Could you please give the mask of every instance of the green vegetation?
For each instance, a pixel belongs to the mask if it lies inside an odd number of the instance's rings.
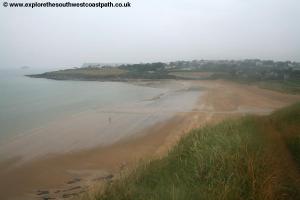
[[[86,80],[109,81],[124,81],[140,79],[152,80],[169,79],[198,80],[209,79],[209,80],[224,79],[244,83],[257,85],[263,88],[284,92],[296,94],[300,94],[300,63],[292,62],[288,61],[284,62],[266,61],[256,59],[252,60],[240,60],[236,61],[230,60],[224,60],[208,61],[210,60],[179,61],[167,63],[154,63],[132,64],[113,66],[103,66],[95,64],[89,65],[85,67],[57,71],[34,75],[28,75],[31,77],[42,78],[46,78],[58,80]]]
[[[162,199],[179,200],[206,199],[256,199],[300,199],[299,171],[300,161],[300,102],[290,107],[280,110],[269,116],[264,117],[252,116],[243,117],[237,120],[228,120],[216,125],[194,130],[185,137],[171,150],[167,156],[140,166],[127,176],[107,185],[105,189],[93,198],[97,200],[140,200],[147,199],[151,200]],[[299,164],[297,168],[296,161]]]
[[[147,63],[145,64],[136,64],[126,65],[122,65],[118,68],[122,69],[126,69],[128,72],[124,77],[124,78],[133,79],[158,79],[172,79],[177,78],[174,76],[169,74],[168,70],[166,70],[166,68],[167,64],[163,63]]]
[[[174,71],[169,73],[170,75],[174,75],[176,78],[191,79],[208,79],[214,74],[210,72],[205,72],[189,71],[185,71],[181,70],[183,71]]]
[[[122,65],[118,67],[106,67],[108,66],[100,67],[89,67],[69,69],[50,72],[48,72],[41,74],[32,75],[28,75],[29,77],[40,78],[45,78],[59,80],[72,80],[103,81],[125,81],[135,79],[149,79],[153,80],[158,79],[173,79],[177,77],[169,75],[165,68],[165,63],[150,63],[148,64]]]
[[[279,132],[286,144],[294,159],[298,164],[299,168],[300,166],[300,103],[293,105],[284,109],[280,110],[276,112],[270,117],[274,125]]]
[[[27,76],[38,78],[45,78],[59,80],[100,80],[113,79],[117,79],[124,74],[126,74],[127,71],[123,69],[110,67],[108,68],[86,67],[88,68],[78,68],[62,70],[50,72],[48,72],[41,74],[33,75],[29,75]]]
[[[267,89],[268,89],[285,93],[296,94],[300,94],[300,79],[298,80],[294,80],[276,81],[270,81],[258,82],[257,85],[262,88]]]

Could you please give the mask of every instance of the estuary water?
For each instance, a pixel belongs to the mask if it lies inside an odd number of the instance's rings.
[[[113,143],[121,139],[132,135],[137,132],[162,120],[168,119],[176,113],[191,110],[199,96],[199,91],[189,90],[185,83],[163,83],[161,87],[144,87],[133,84],[117,82],[59,81],[43,79],[30,78],[23,75],[27,74],[40,73],[40,70],[0,70],[0,159],[12,156],[18,156],[31,158],[49,153],[63,153],[84,148],[89,148],[98,145],[105,145]]]

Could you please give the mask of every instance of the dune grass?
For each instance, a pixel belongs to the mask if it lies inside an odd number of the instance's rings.
[[[300,166],[300,103],[298,103],[283,109],[277,111],[271,116],[270,117],[274,125],[281,135],[286,144],[294,159],[297,163],[299,168]]]
[[[84,199],[107,200],[169,200],[229,199],[300,199],[299,174],[298,168],[294,164],[294,160],[300,164],[300,131],[300,103],[287,108],[279,111],[267,117],[246,117],[236,120],[228,120],[216,125],[195,130],[182,139],[169,153],[166,157],[141,165],[128,175],[107,185],[103,190],[91,198]],[[288,150],[284,151],[286,145]]]

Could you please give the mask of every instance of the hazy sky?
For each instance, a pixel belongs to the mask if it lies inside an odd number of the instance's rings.
[[[1,1],[0,14],[0,67],[19,67],[25,65],[37,67],[78,66],[85,62],[143,62],[202,59],[236,59],[253,58],[300,61],[300,0],[131,0],[132,8],[19,8],[4,8]],[[10,2],[22,2],[22,0],[6,0]]]

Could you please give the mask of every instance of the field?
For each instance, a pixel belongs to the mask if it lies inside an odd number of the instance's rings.
[[[247,116],[234,120],[227,120],[216,125],[212,125],[197,129],[188,134],[172,149],[166,157],[142,164],[130,173],[117,181],[108,184],[103,190],[91,197],[83,197],[83,199],[111,200],[116,199],[120,200],[139,199],[254,199],[300,199],[300,176],[299,172],[300,160],[300,103],[294,105],[278,111],[269,116]]]

